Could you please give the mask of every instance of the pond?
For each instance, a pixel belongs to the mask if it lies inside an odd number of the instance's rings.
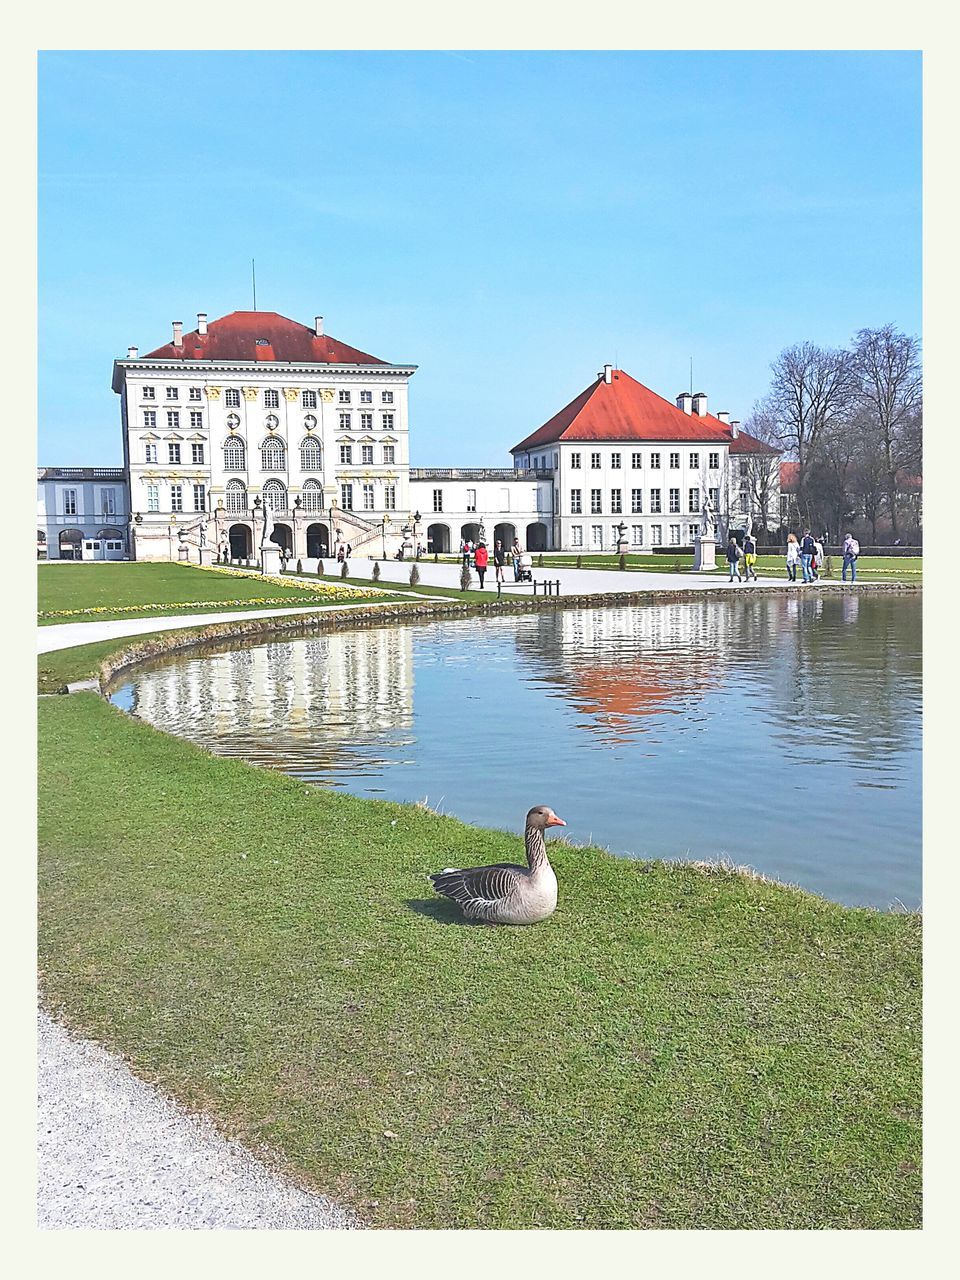
[[[474,823],[519,830],[530,805],[548,802],[568,823],[566,837],[636,858],[728,859],[850,905],[919,907],[921,892],[921,598],[877,595],[786,595],[421,622],[275,640],[224,650],[199,650],[135,670],[111,695],[118,705],[158,727],[225,754],[364,796],[419,801]]]

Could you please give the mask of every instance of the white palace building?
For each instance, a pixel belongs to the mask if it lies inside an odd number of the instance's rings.
[[[135,346],[114,363],[112,388],[120,397],[123,443],[123,477],[109,525],[100,510],[94,523],[123,533],[122,554],[136,560],[256,559],[268,507],[275,541],[295,560],[331,556],[345,543],[355,556],[385,558],[421,547],[427,554],[456,551],[464,538],[512,543],[515,537],[530,550],[610,551],[621,541],[632,551],[691,546],[707,496],[720,516],[720,534],[758,514],[744,476],[753,459],[779,456],[722,414],[710,415],[705,395],[683,395],[671,403],[609,364],[577,398],[514,447],[512,468],[410,468],[408,387],[417,365],[385,361],[327,335],[320,315],[311,327],[267,311],[240,311],[209,322],[202,312],[193,331],[174,321],[170,341],[142,356]],[[47,557],[56,559],[63,543],[48,522]],[[767,510],[779,511],[778,493]]]

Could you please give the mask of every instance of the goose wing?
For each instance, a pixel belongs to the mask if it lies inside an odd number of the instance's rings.
[[[512,864],[493,864],[476,868],[449,870],[432,874],[430,878],[437,892],[455,901],[466,911],[482,911],[505,901],[518,887],[525,877],[526,869]]]

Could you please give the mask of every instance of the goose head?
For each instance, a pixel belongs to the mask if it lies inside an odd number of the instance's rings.
[[[526,817],[526,827],[538,829],[542,831],[551,826],[566,826],[565,821],[557,816],[555,812],[548,805],[539,805],[530,809]]]

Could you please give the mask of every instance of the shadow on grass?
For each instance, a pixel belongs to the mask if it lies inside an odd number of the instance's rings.
[[[467,927],[483,926],[485,922],[470,920],[464,917],[459,907],[451,901],[440,898],[434,899],[408,899],[405,904],[411,911],[434,920],[438,923],[446,925],[457,925]]]

